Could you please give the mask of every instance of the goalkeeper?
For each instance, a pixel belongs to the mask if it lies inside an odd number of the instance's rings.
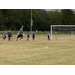
[[[50,35],[48,31],[47,36],[49,41],[50,39]]]

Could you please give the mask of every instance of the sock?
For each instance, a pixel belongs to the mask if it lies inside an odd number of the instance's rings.
[[[6,43],[6,38],[5,41]]]
[[[13,39],[10,40],[13,41]]]

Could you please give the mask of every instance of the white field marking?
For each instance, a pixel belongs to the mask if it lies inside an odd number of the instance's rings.
[[[22,49],[23,48],[25,50],[34,50],[43,49],[47,49],[45,47],[43,48],[35,48],[29,49],[25,47],[19,47]],[[5,47],[7,48],[11,47],[9,46]],[[2,46],[0,46],[0,47],[4,47]],[[4,50],[6,49],[1,49]],[[11,48],[13,48],[12,46]],[[10,50],[11,50],[11,49],[10,48]]]

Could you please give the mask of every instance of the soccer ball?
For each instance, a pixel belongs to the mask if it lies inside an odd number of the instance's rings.
[[[29,38],[27,38],[27,41],[29,41]]]
[[[47,48],[47,46],[44,47]]]

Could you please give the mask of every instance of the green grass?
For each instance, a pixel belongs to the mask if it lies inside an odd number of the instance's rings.
[[[75,65],[75,42],[74,38],[73,40],[68,39],[67,40],[68,36],[67,37],[64,41],[64,38],[63,40],[59,39],[55,40],[55,39],[51,41],[49,41],[47,40],[47,36],[43,34],[44,35],[36,35],[35,41],[34,39],[33,41],[31,35],[30,37],[30,41],[26,41],[27,37],[25,35],[24,38],[20,41],[22,42],[16,41],[16,35],[13,35],[13,41],[8,41],[8,37],[7,40],[6,42],[3,42],[2,35],[0,35],[0,65]],[[66,37],[65,34],[64,36]],[[62,38],[64,37],[59,37]],[[47,45],[47,49],[46,47]]]

